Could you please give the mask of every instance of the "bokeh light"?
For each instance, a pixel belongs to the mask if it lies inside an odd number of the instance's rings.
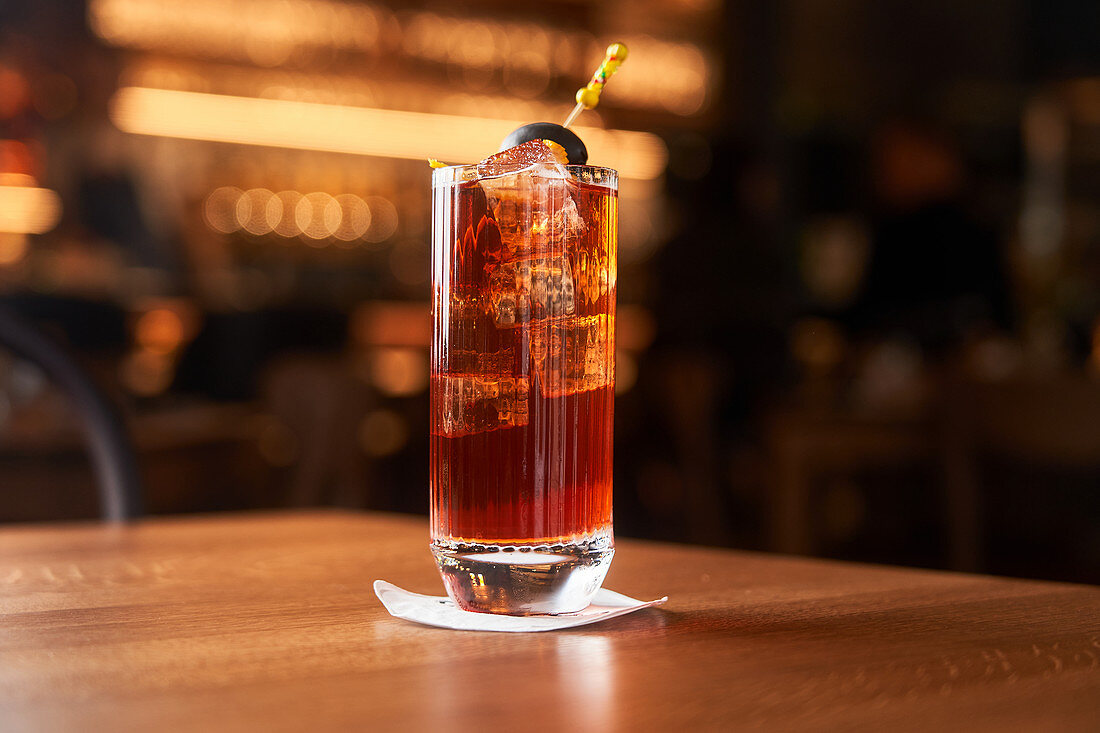
[[[395,53],[445,66],[472,91],[503,83],[508,92],[523,98],[537,97],[550,87],[551,76],[582,78],[601,57],[605,43],[586,31],[549,28],[531,22],[490,17],[446,17],[429,10],[395,13],[380,6],[324,0],[193,0],[183,4],[170,0],[94,0],[88,8],[92,28],[103,40],[121,46],[248,62],[262,68],[293,67],[343,51],[382,57]],[[639,35],[622,38],[632,50],[631,60],[607,98],[615,104],[661,110],[679,115],[697,115],[706,105],[711,63],[697,45]]]
[[[212,229],[224,233],[232,233],[240,229],[237,217],[237,204],[242,198],[244,192],[240,189],[235,187],[221,187],[210,193],[205,201],[204,210],[204,216],[207,223]]]
[[[304,196],[296,191],[287,190],[278,192],[268,204],[268,222],[275,233],[283,238],[291,238],[299,235],[303,232],[298,225],[296,216],[297,206]],[[278,202],[277,207],[274,202]]]
[[[247,190],[238,200],[236,210],[238,224],[248,233],[256,235],[263,235],[269,233],[272,229],[268,217],[268,210],[269,204],[274,198],[274,193],[267,189],[260,188]]]
[[[0,232],[23,234],[39,234],[50,230],[56,225],[61,213],[61,202],[56,193],[48,189],[22,185],[4,185],[0,182]]]
[[[368,358],[368,369],[371,382],[383,393],[389,396],[402,397],[419,393],[427,388],[429,370],[427,354],[423,349],[395,347],[376,347]]]
[[[371,227],[372,221],[372,208],[361,197],[351,194],[341,194],[334,198],[340,208],[341,219],[332,234],[339,240],[349,242],[363,237]]]
[[[360,423],[358,434],[360,445],[363,451],[369,455],[380,457],[394,454],[407,444],[409,429],[406,420],[395,412],[388,410],[376,410],[367,414]]]
[[[344,245],[360,240],[380,242],[390,238],[396,231],[398,224],[397,208],[390,200],[379,196],[365,198],[349,193],[334,195],[323,192],[304,193],[287,189],[276,193],[262,187],[244,191],[235,187],[221,187],[209,194],[204,205],[204,219],[211,228],[222,233],[231,233],[242,230],[261,237],[272,233],[284,238],[307,237],[312,246],[321,247],[331,238]]]
[[[382,242],[390,238],[396,232],[399,221],[397,208],[389,199],[379,196],[372,196],[367,198],[365,203],[369,206],[370,217],[369,222],[369,228],[365,233],[364,238],[368,241],[374,243]]]
[[[332,236],[341,223],[342,211],[340,205],[332,195],[321,192],[314,192],[305,195],[297,204],[295,210],[295,221],[297,226],[306,237],[317,240]]]
[[[169,354],[176,350],[183,342],[185,336],[184,323],[178,314],[168,308],[158,308],[144,313],[138,320],[135,326],[135,340],[142,348],[157,354]]]
[[[622,350],[618,350],[616,355],[615,376],[615,393],[618,395],[624,394],[631,390],[636,382],[638,369],[637,362],[634,356]]]

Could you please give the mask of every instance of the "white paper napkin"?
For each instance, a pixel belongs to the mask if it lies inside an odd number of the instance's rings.
[[[409,592],[385,581],[375,580],[374,585],[375,593],[390,614],[398,618],[426,625],[457,630],[508,632],[536,632],[570,628],[594,623],[665,603],[668,596],[648,602],[643,602],[601,587],[588,607],[576,613],[557,615],[513,616],[471,612],[460,609],[446,596],[430,596]]]

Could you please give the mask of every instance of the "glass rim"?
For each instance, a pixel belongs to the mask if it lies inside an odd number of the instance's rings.
[[[471,164],[460,164],[445,166],[433,169],[432,174],[432,183],[433,187],[465,181],[461,175],[470,169],[476,171],[478,163]],[[564,167],[575,177],[585,178],[585,174],[607,175],[608,180],[594,185],[615,186],[617,189],[618,179],[618,170],[609,167],[584,164],[568,164]]]

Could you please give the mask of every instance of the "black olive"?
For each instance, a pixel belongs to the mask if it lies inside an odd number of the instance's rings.
[[[588,159],[588,152],[582,140],[571,130],[555,123],[539,122],[524,125],[511,132],[503,141],[499,150],[502,151],[531,140],[542,139],[551,140],[561,145],[566,151],[569,164],[578,165],[586,164]]]

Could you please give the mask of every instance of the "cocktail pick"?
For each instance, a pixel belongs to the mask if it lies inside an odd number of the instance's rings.
[[[526,124],[514,130],[505,137],[500,144],[499,151],[502,152],[532,140],[549,140],[561,145],[566,152],[568,164],[581,165],[587,163],[588,153],[582,139],[568,127],[584,109],[591,109],[597,105],[604,86],[627,57],[628,51],[624,43],[613,43],[607,48],[605,57],[587,85],[579,90],[576,95],[577,104],[562,125],[546,122],[538,122]]]
[[[576,94],[576,105],[564,121],[563,126],[568,128],[584,109],[591,109],[597,106],[601,93],[607,81],[618,69],[628,55],[628,50],[625,44],[617,42],[612,44],[607,48],[604,59],[586,86],[578,90]]]

